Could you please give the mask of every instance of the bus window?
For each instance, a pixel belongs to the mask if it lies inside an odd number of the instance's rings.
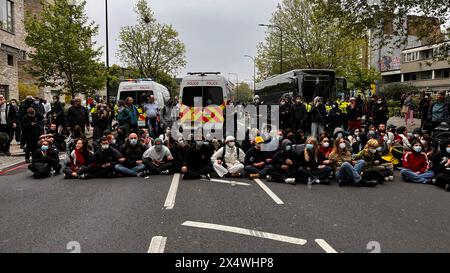
[[[141,91],[124,91],[120,93],[120,97],[119,100],[123,100],[124,101],[129,97],[131,97],[133,100],[134,104],[139,106],[142,105],[142,95],[148,95],[146,96],[154,95],[153,91],[145,90]]]

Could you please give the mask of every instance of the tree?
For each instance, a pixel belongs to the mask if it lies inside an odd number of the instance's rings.
[[[253,92],[248,83],[242,82],[235,86],[233,90],[234,92],[234,101],[237,102],[242,103],[246,103],[252,101],[253,96]]]
[[[70,4],[74,1],[66,0],[59,0],[50,5],[45,1],[41,1],[42,11],[37,17],[27,13],[25,21],[25,28],[27,35],[25,40],[27,45],[35,49],[28,54],[32,62],[27,68],[31,75],[36,77],[40,86],[59,87],[63,94],[68,94],[74,97],[78,94],[90,96],[105,85],[106,75],[104,65],[98,61],[102,53],[101,48],[94,49],[95,44],[91,40],[98,32],[98,26],[89,21],[84,12],[86,1],[78,1],[78,4]]]
[[[361,59],[362,51],[365,42],[363,38],[356,39],[346,34],[346,30],[344,30],[337,20],[331,21],[322,20],[326,11],[325,6],[321,4],[322,0],[284,0],[272,16],[271,23],[280,27],[283,31],[283,41],[284,55],[283,62],[284,72],[294,69],[304,69],[308,68],[319,69],[334,69],[339,74],[351,73],[351,69],[356,61]],[[272,75],[279,73],[280,43],[280,34],[278,28],[269,28],[264,42],[258,44],[258,52],[257,63],[260,79],[264,79]]]
[[[145,0],[139,0],[136,6],[137,24],[133,26],[122,27],[119,36],[120,43],[117,55],[121,61],[132,67],[136,67],[139,71],[142,77],[148,78],[152,78],[156,81],[166,76],[163,74],[174,74],[186,65],[185,56],[185,46],[178,37],[177,31],[170,25],[161,24],[157,22],[151,9]]]
[[[37,85],[29,84],[19,83],[19,100],[21,101],[25,100],[27,96],[31,96],[36,97],[39,95],[39,89]]]
[[[448,0],[374,0],[341,0],[339,1],[322,1],[322,5],[326,11],[323,18],[325,20],[337,21],[343,28],[347,30],[347,34],[356,37],[360,37],[370,29],[374,38],[379,38],[379,46],[383,46],[390,44],[394,47],[398,47],[407,43],[408,39],[407,30],[404,26],[408,15],[415,15],[422,16],[422,19],[416,20],[410,20],[411,27],[414,28],[418,38],[428,44],[443,42],[445,38],[440,29],[435,26],[441,24],[441,27],[449,30],[448,24],[450,20],[450,6]],[[388,22],[393,25],[392,35],[385,35],[385,28]],[[448,46],[443,45],[446,49],[444,54],[437,54],[434,58],[447,58]],[[422,20],[425,17],[431,17],[436,19],[426,20]]]
[[[390,100],[398,101],[401,99],[402,95],[410,93],[420,93],[419,88],[415,86],[410,84],[395,83],[390,85],[385,86],[381,92],[381,95]]]

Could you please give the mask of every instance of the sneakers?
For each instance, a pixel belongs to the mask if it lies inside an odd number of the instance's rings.
[[[164,170],[166,171],[162,171],[161,174],[162,175],[169,175],[170,173],[170,171],[168,170]]]
[[[139,173],[138,172],[138,177],[145,178],[149,176],[149,172],[147,171],[143,171]]]
[[[250,180],[258,179],[259,178],[259,174],[250,174],[249,176]]]
[[[319,184],[322,182],[317,178],[316,178],[311,182],[314,184]]]
[[[203,175],[199,176],[202,178],[200,179],[210,180],[211,178],[209,174],[205,174],[207,175]]]
[[[266,181],[269,182],[273,182],[273,180],[271,176],[269,175],[266,176]]]
[[[87,178],[88,177],[84,174],[82,174],[78,176],[78,179],[86,180]]]
[[[294,178],[287,178],[286,180],[285,178],[285,183],[288,184],[295,185],[296,183],[296,179]]]
[[[394,176],[389,176],[389,181],[392,182],[393,182],[394,178]]]

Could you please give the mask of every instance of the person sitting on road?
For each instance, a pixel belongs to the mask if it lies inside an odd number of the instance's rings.
[[[58,129],[56,124],[55,123],[51,123],[49,129],[47,133],[52,135],[53,139],[53,146],[57,148],[61,151],[65,152],[67,147],[66,146],[65,138]]]
[[[352,153],[355,154],[359,153],[364,147],[367,142],[367,138],[365,134],[362,134],[362,133],[361,129],[354,129],[352,134],[351,135],[347,137],[348,141],[349,141],[352,148]]]
[[[448,192],[450,192],[450,140],[447,140],[440,144],[440,151],[434,155],[433,160],[433,170],[437,177],[433,181],[436,186],[444,188]]]
[[[411,143],[412,145],[412,151],[405,152],[403,159],[403,169],[400,171],[404,181],[417,183],[426,184],[430,183],[434,177],[434,173],[431,168],[427,155],[423,152],[424,148],[422,144],[419,140],[415,140]]]
[[[319,152],[326,158],[328,158],[333,149],[331,145],[330,138],[326,136],[322,136],[320,139],[320,143]]]
[[[91,164],[93,154],[89,151],[88,146],[88,142],[83,139],[79,139],[74,143],[76,143],[76,147],[69,156],[69,160],[66,164],[65,168],[63,170],[64,175],[65,173],[64,179],[74,179],[82,177],[90,164]]]
[[[361,174],[365,164],[363,160],[356,161],[352,160],[351,152],[348,149],[346,142],[344,138],[339,138],[335,141],[333,150],[329,158],[332,162],[335,170],[336,178],[340,186],[344,186],[350,184],[356,186],[363,186],[372,187],[377,185],[377,181],[367,181],[363,180]]]
[[[406,127],[402,126],[397,128],[397,134],[398,136],[401,140],[401,144],[403,145],[403,149],[406,151],[412,151],[412,146],[410,142],[409,136],[410,136]]]
[[[114,167],[118,162],[119,159],[123,157],[121,153],[117,150],[109,146],[108,138],[104,137],[100,141],[100,149],[95,153],[91,164],[86,171],[86,175],[82,178],[88,179],[97,178],[111,178],[116,176]]]
[[[143,155],[143,161],[146,167],[146,171],[141,174],[141,176],[156,175],[170,175],[173,165],[172,160],[173,162],[173,157],[170,151],[167,147],[163,145],[163,141],[158,138],[154,141],[154,145],[145,151]]]
[[[364,172],[363,178],[371,178],[375,180],[380,184],[384,183],[384,182],[389,180],[389,177],[385,177],[381,172],[380,166],[381,162],[379,157],[377,156],[378,150],[381,147],[379,143],[376,139],[370,139],[367,143],[364,149],[357,154],[354,158],[355,161],[364,160],[365,164],[363,170],[363,174]]]
[[[200,136],[196,138],[195,144],[191,146],[188,150],[187,154],[182,167],[183,178],[184,180],[205,179],[210,179],[210,175],[213,171],[211,164],[211,158],[214,152],[210,145],[205,145],[205,143]]]
[[[168,147],[174,159],[173,162],[173,168],[172,168],[175,173],[181,173],[181,169],[183,166],[185,158],[189,148],[189,146],[184,137],[180,136],[176,142],[172,147]]]
[[[106,136],[108,140],[110,147],[111,147],[117,150],[120,150],[120,146],[116,144],[118,143],[117,142],[115,136],[113,134],[109,134],[111,135]]]
[[[329,183],[329,177],[333,170],[330,166],[332,162],[320,153],[317,141],[314,137],[309,137],[306,142],[305,148],[300,159],[300,166],[298,171],[304,182],[311,179],[313,183],[328,185]]]
[[[261,150],[262,146],[260,146],[264,143],[264,139],[260,136],[255,138],[254,147],[250,148],[246,155],[245,160],[245,164],[246,166],[244,170],[249,175],[250,179],[253,179],[266,177],[268,170],[274,168],[272,164],[273,163],[272,154],[269,152]]]
[[[432,159],[435,152],[433,148],[432,140],[431,136],[427,134],[423,134],[419,139],[422,144],[424,148],[423,152],[426,153],[427,156],[430,161]]]
[[[298,154],[294,152],[293,143],[288,139],[286,139],[281,142],[280,150],[273,156],[273,162],[274,168],[267,169],[267,173],[266,180],[269,182],[273,182],[284,183],[294,185],[298,182],[300,182],[300,178],[297,171],[298,168],[299,156]]]
[[[219,176],[219,177],[223,177],[229,173],[232,177],[241,177],[245,167],[243,164],[245,159],[245,153],[238,147],[236,147],[236,142],[234,136],[228,136],[225,141],[225,145],[214,153],[211,159],[212,164],[214,169]]]
[[[55,152],[55,150],[51,148],[51,143],[45,139],[37,144],[41,147],[34,153],[32,163],[28,166],[29,170],[33,173],[34,178],[37,179],[46,178],[51,176],[52,172],[56,175],[60,173],[62,166],[60,165],[59,154]]]
[[[145,151],[145,147],[139,142],[138,135],[134,133],[131,133],[128,138],[126,142],[120,149],[120,153],[124,156],[118,160],[119,164],[115,165],[115,170],[120,174],[124,176],[131,177],[137,177],[139,173],[145,170],[145,165],[143,162],[142,158]]]

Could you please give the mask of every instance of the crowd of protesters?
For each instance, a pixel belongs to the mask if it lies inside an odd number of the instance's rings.
[[[304,102],[301,97],[292,97],[285,96],[280,99],[280,128],[275,131],[269,126],[262,130],[248,129],[245,140],[239,141],[233,136],[228,136],[222,141],[209,136],[190,139],[172,136],[170,124],[175,120],[163,117],[177,102],[173,100],[161,110],[152,95],[143,100],[143,111],[146,115],[145,128],[139,128],[138,123],[139,112],[131,97],[110,106],[99,99],[89,101],[83,107],[80,99],[74,99],[66,110],[57,96],[53,98],[53,104],[31,97],[20,103],[14,100],[8,103],[0,96],[0,121],[1,151],[8,156],[11,139],[15,138],[25,151],[25,157],[35,177],[41,178],[62,173],[66,179],[84,179],[122,177],[147,177],[182,173],[184,179],[211,179],[211,176],[258,179],[287,184],[328,184],[335,179],[340,186],[346,185],[370,187],[394,180],[394,171],[399,170],[404,181],[426,184],[433,183],[450,190],[450,139],[438,143],[432,139],[432,132],[424,125],[435,126],[449,121],[449,105],[445,101],[445,92],[440,92],[434,102],[431,98],[420,107],[428,109],[422,111],[423,127],[410,131],[405,127],[397,127],[388,123],[389,113],[385,99],[375,96],[366,101],[360,97],[328,102],[318,96],[310,103]],[[60,152],[67,152],[68,158],[62,165],[59,159]],[[276,143],[276,151],[267,151],[264,146]],[[86,138],[86,131],[93,129],[92,139]],[[260,106],[261,102],[256,95],[253,104]],[[408,121],[412,112],[408,109]],[[404,105],[410,105],[406,98]]]

